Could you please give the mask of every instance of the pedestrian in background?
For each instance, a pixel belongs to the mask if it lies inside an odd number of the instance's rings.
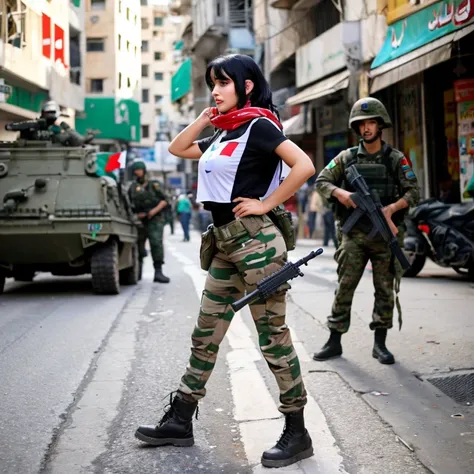
[[[182,193],[178,198],[176,206],[176,211],[183,229],[184,237],[183,241],[190,241],[190,236],[189,232],[192,213],[192,204],[188,196]]]

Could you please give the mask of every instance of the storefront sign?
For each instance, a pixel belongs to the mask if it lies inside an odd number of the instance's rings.
[[[474,79],[466,79],[462,80],[454,81],[455,98],[456,102],[474,101]]]
[[[345,53],[343,39],[343,24],[340,23],[298,49],[296,53],[296,83],[297,87],[301,87],[329,75],[334,72],[344,68],[346,64],[345,59]]]
[[[474,21],[474,0],[452,0],[450,1],[441,1],[437,3],[419,11],[408,17],[395,23],[389,27],[386,39],[382,48],[372,63],[372,69],[379,67],[383,64],[393,60],[419,48],[426,44],[464,27]]]

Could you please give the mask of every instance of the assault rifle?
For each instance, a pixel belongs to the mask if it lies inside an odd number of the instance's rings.
[[[348,233],[363,215],[367,215],[373,224],[373,228],[368,237],[373,238],[379,233],[388,244],[392,253],[398,260],[404,270],[410,269],[410,264],[402,250],[395,235],[392,232],[382,211],[383,207],[379,199],[374,199],[366,182],[355,165],[350,165],[346,171],[346,175],[349,185],[356,191],[351,196],[352,201],[358,206],[353,211],[342,227],[342,233]]]
[[[323,253],[323,249],[319,248],[318,250],[312,252],[301,259],[294,263],[288,262],[280,269],[262,280],[257,284],[257,288],[249,294],[231,304],[232,309],[236,312],[243,308],[246,304],[251,304],[258,300],[266,300],[278,290],[283,284],[296,277],[304,275],[299,267],[303,265],[307,265],[308,261]]]

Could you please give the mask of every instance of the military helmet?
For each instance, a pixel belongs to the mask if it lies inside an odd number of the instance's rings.
[[[43,106],[41,110],[41,117],[43,118],[47,118],[56,120],[60,115],[60,109],[58,104],[54,101],[47,101]]]
[[[131,164],[131,168],[132,172],[136,172],[134,171],[141,169],[145,171],[147,170],[145,162],[142,160],[136,160]]]
[[[358,100],[353,106],[350,113],[349,122],[349,126],[359,135],[358,122],[360,121],[370,119],[380,119],[382,128],[389,128],[393,126],[389,115],[384,105],[377,99],[371,97],[367,97]]]

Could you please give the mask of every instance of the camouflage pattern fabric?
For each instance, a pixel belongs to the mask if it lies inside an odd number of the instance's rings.
[[[152,218],[142,220],[143,226],[138,227],[138,236],[139,258],[141,262],[146,255],[145,246],[146,240],[149,239],[154,266],[161,265],[164,263],[163,232],[165,221],[165,213],[162,211]],[[151,181],[144,183],[140,183],[137,181],[130,186],[129,191],[129,196],[134,210],[137,214],[143,212],[147,213],[161,202],[167,199],[165,195],[157,181]]]
[[[388,246],[379,235],[373,239],[369,239],[367,233],[359,229],[354,228],[349,234],[343,235],[341,231],[341,220],[344,216],[336,214],[337,224],[337,237],[340,245],[335,255],[338,266],[339,285],[333,306],[331,315],[328,319],[328,327],[345,333],[349,328],[351,307],[353,296],[368,261],[372,262],[375,293],[375,302],[371,329],[392,327],[394,299],[394,290],[396,295],[396,303],[401,325],[401,309],[398,299],[398,294],[403,270],[395,258],[395,264]],[[394,149],[389,153],[400,193],[395,195],[391,201],[394,202],[403,197],[411,208],[416,206],[419,200],[419,189],[416,177],[406,158],[400,151]],[[345,150],[336,157],[322,170],[317,179],[315,185],[316,190],[326,199],[330,199],[334,190],[343,185],[346,166],[349,161],[353,160],[353,153],[349,150]],[[370,155],[361,143],[357,152],[357,165],[383,164],[383,148],[376,154]],[[398,237],[401,248],[403,248],[403,241],[404,223],[400,222]],[[335,210],[340,210],[342,206],[337,206]]]
[[[244,229],[224,239],[216,233],[218,251],[211,264],[203,292],[199,317],[192,336],[192,354],[185,374],[181,380],[178,396],[191,401],[197,401],[204,397],[206,392],[205,386],[213,370],[219,348],[234,315],[230,304],[241,297],[246,289],[251,292],[259,281],[283,266],[287,259],[286,246],[282,236],[267,216],[258,216],[262,226],[252,235]],[[286,302],[286,292],[290,285],[285,285],[279,292],[267,300],[250,305],[250,310],[257,329],[261,351],[270,369],[276,378],[280,391],[280,412],[287,413],[300,410],[306,403],[306,393],[301,374],[299,360],[292,343],[290,331],[285,322]],[[248,217],[240,219],[243,223]],[[253,221],[258,217],[252,216]]]
[[[335,255],[338,266],[339,283],[331,313],[328,319],[328,328],[343,333],[347,332],[350,326],[351,308],[354,294],[368,262],[370,260],[372,264],[373,280],[375,291],[375,298],[370,329],[382,328],[390,329],[393,325],[394,292],[397,277],[402,269],[397,259],[394,259],[389,248],[379,234],[372,240],[368,239],[366,234],[355,229],[348,234],[342,234],[342,241]],[[403,232],[399,232],[397,236],[399,243],[403,245]]]
[[[145,244],[147,239],[149,240],[152,259],[155,267],[164,263],[163,231],[165,223],[163,218],[156,216],[150,220],[144,222],[142,227],[138,227],[138,244],[139,260],[141,261],[145,258],[146,254]]]

